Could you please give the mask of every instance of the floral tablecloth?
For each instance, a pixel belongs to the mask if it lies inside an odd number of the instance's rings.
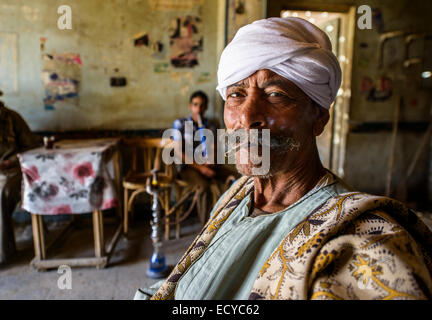
[[[97,210],[109,209],[118,205],[118,201],[114,177],[113,155],[120,139],[96,139],[94,140],[65,140],[56,142],[53,149],[37,148],[22,153],[18,155],[20,162],[23,176],[22,191],[22,209],[37,214],[78,214],[87,213]]]

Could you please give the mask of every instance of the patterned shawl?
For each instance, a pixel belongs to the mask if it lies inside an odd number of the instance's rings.
[[[249,299],[432,299],[432,233],[424,223],[414,213],[401,203],[393,199],[356,192],[350,192],[332,198],[317,208],[300,223],[290,231],[264,264],[255,282]],[[170,275],[151,299],[156,300],[174,299],[176,284],[185,272],[203,253],[221,226],[227,219],[244,197],[253,190],[253,180],[243,176],[233,186],[222,200],[214,214],[172,271]]]

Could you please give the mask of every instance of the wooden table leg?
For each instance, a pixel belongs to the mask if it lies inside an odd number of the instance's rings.
[[[102,211],[100,210],[96,210],[94,211],[93,212],[93,227],[94,235],[95,251],[95,255],[96,257],[100,257],[104,256],[105,251],[104,244],[104,239],[103,220]]]
[[[119,146],[118,146],[113,156],[114,170],[114,176],[118,200],[117,213],[119,218],[121,219],[122,215],[122,206],[124,206],[123,200],[121,197],[121,183],[122,185],[121,178],[121,174],[120,155]]]
[[[42,260],[46,258],[45,242],[44,235],[43,224],[42,215],[35,214],[31,214],[32,224],[33,236],[35,255],[38,259]]]
[[[123,231],[126,236],[128,234],[129,224],[129,210],[128,199],[129,201],[128,189],[126,188],[124,188],[124,196],[123,211],[124,209],[123,218]]]
[[[45,238],[44,240],[42,215],[32,214],[32,226],[34,238],[35,256],[31,263],[31,264],[40,271],[43,271],[47,269],[56,268],[62,265],[67,265],[71,267],[80,266],[96,266],[97,269],[103,268],[107,265],[109,257],[105,255],[104,229],[103,226],[103,216],[101,210],[95,210],[93,213],[93,226],[95,250],[95,257],[89,258],[56,259],[46,259]],[[122,231],[122,224],[120,224],[111,242],[108,246],[109,255],[111,256]]]

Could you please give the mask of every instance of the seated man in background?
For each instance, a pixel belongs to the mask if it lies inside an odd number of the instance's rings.
[[[257,164],[251,161],[240,163],[236,157],[236,167],[243,175],[219,200],[212,212],[211,218],[164,282],[158,284],[152,299],[388,299],[430,299],[432,295],[432,268],[431,257],[432,233],[411,210],[396,200],[355,191],[334,174],[322,166],[317,149],[316,137],[322,133],[329,119],[329,109],[341,84],[341,70],[337,59],[332,52],[330,40],[324,32],[308,21],[298,18],[271,18],[257,21],[241,28],[222,53],[218,71],[218,89],[225,101],[224,118],[227,129],[233,131],[270,130],[270,143],[259,143],[260,148],[270,148],[269,172],[256,175]],[[137,291],[135,298],[145,298],[145,290]],[[252,142],[242,148],[251,149]]]
[[[198,214],[200,221],[203,225],[207,221],[211,209],[213,195],[219,198],[222,185],[231,172],[225,167],[207,163],[201,164],[196,163],[194,159],[189,159],[192,163],[186,165],[185,140],[193,141],[193,151],[203,142],[198,141],[194,141],[194,136],[197,131],[202,128],[211,130],[216,138],[217,123],[206,118],[204,116],[208,106],[208,96],[202,91],[196,91],[190,96],[189,103],[190,115],[184,118],[176,119],[173,124],[173,129],[179,130],[182,136],[182,143],[176,145],[178,153],[182,155],[182,164],[177,165],[178,174],[180,179],[192,185],[200,186],[200,192],[199,200],[197,204],[198,208]],[[193,125],[193,129],[189,134],[186,129],[186,124],[188,121]],[[209,144],[215,150],[214,141]],[[183,148],[179,151],[180,146]]]
[[[16,112],[5,107],[4,103],[0,100],[0,265],[7,263],[16,251],[14,234],[12,220],[12,215],[16,206],[20,199],[21,177],[21,173],[17,153],[39,146],[41,141],[37,136],[32,133],[29,127],[21,116]],[[0,97],[2,92],[0,90]]]

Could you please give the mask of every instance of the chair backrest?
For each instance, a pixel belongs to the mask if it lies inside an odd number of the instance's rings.
[[[163,148],[173,142],[169,139],[155,138],[135,138],[131,139],[125,139],[124,143],[133,149],[133,154],[131,166],[131,170],[135,172],[141,172],[150,173],[152,169],[159,169],[161,174],[171,177],[173,176],[172,167],[171,165],[166,165],[162,160],[162,152]]]

